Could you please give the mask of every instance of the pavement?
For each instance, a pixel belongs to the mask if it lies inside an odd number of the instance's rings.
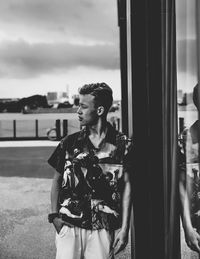
[[[50,206],[49,202],[50,198],[50,189],[51,179],[45,179],[17,177],[0,177],[0,188],[1,192],[0,211],[0,219],[1,217],[0,226],[0,259],[47,259],[55,258],[54,231],[53,227],[47,221],[47,215],[50,210]]]
[[[50,211],[50,193],[51,183],[54,171],[47,163],[48,158],[55,148],[58,142],[50,141],[2,141],[0,144],[0,217],[0,259],[54,259],[56,250],[55,245],[55,231],[53,226],[47,222],[47,216]],[[131,259],[130,250],[131,246],[129,241],[128,248],[116,257],[118,259]]]
[[[47,222],[47,215],[50,211],[50,193],[51,183],[54,171],[47,163],[48,158],[58,144],[58,141],[1,141],[0,145],[0,220],[0,259],[51,259],[55,258],[55,231],[52,225]],[[181,228],[181,243],[182,259],[199,259],[197,253],[190,251],[186,245],[182,227]],[[115,259],[131,259],[131,243],[130,239],[127,248],[120,254]]]
[[[43,141],[38,140],[30,141],[32,140],[28,141],[19,141],[15,140],[17,141],[0,141],[0,148],[3,147],[54,147],[58,145],[59,141],[41,140]]]

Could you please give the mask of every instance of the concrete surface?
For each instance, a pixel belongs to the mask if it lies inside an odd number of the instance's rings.
[[[46,162],[55,147],[55,143],[46,146],[33,144],[33,141],[31,147],[29,143],[14,144],[5,142],[1,143],[0,152],[0,259],[54,259],[56,250],[54,241],[55,233],[54,227],[47,222],[47,216],[50,211],[50,191],[52,178],[54,171]],[[130,242],[127,249],[116,257],[118,259],[130,259]]]
[[[47,215],[50,209],[49,205],[50,179],[39,179],[19,177],[0,177],[0,188],[1,192],[0,211],[0,255],[0,259],[23,259],[50,258],[48,259],[54,258],[55,254],[54,247],[54,231],[51,225],[47,221]]]
[[[50,193],[51,179],[26,178],[24,177],[0,177],[0,188],[1,192],[0,207],[0,259],[51,259],[55,258],[55,245],[54,241],[55,231],[52,225],[47,222],[47,215],[50,210]],[[128,249],[116,258],[130,259],[130,245],[129,243]]]
[[[47,222],[47,215],[50,210],[50,193],[51,181],[54,171],[46,162],[48,158],[57,144],[56,142],[32,142],[13,142],[0,142],[0,259],[55,259],[55,245],[54,241],[55,231],[52,225]],[[184,240],[183,231],[181,227],[181,235],[182,259],[199,259],[197,253],[193,252],[188,249]],[[130,259],[130,241],[126,250],[117,256],[117,259]]]
[[[42,140],[41,142],[41,140],[27,141],[21,141],[15,140],[17,141],[0,141],[0,148],[3,147],[11,148],[16,147],[56,147],[58,145],[59,141]]]

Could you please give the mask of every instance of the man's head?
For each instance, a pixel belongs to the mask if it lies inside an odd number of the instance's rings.
[[[88,125],[95,124],[101,116],[101,118],[106,118],[108,112],[112,104],[113,100],[112,94],[112,90],[107,84],[103,83],[95,83],[93,84],[87,84],[82,86],[79,90],[80,101],[79,106],[78,112],[79,118],[81,125]]]
[[[198,84],[193,88],[193,101],[198,111],[200,111],[200,93],[199,89]]]

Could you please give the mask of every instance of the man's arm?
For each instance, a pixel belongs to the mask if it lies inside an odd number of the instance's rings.
[[[185,235],[185,240],[189,248],[199,253],[200,253],[200,245],[199,247],[200,240],[200,236],[195,230],[192,225],[190,213],[189,200],[188,194],[186,186],[186,172],[182,171],[180,176],[179,183],[179,188],[181,207],[181,213],[182,223]]]
[[[124,175],[124,180],[125,184],[124,189],[122,200],[122,226],[120,230],[115,239],[113,247],[116,248],[115,254],[116,254],[123,250],[126,246],[128,242],[129,229],[130,221],[131,203],[131,186],[130,177],[128,173],[126,171]]]
[[[58,213],[58,204],[59,194],[61,187],[62,182],[62,178],[61,174],[56,171],[55,172],[54,177],[52,181],[51,192],[51,213]],[[58,233],[59,233],[64,223],[62,219],[58,217],[55,217],[53,221],[53,223],[57,232]]]

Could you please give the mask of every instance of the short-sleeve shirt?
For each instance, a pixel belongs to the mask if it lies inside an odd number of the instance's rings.
[[[47,162],[62,175],[62,184],[59,196],[59,211],[60,215],[65,222],[82,228],[94,230],[99,229],[113,230],[117,229],[121,226],[122,212],[122,196],[124,185],[124,180],[123,176],[125,171],[130,171],[131,165],[131,161],[130,150],[132,146],[125,135],[117,131],[108,123],[108,129],[105,137],[100,144],[99,148],[95,148],[89,138],[89,133],[87,128],[63,138]]]

